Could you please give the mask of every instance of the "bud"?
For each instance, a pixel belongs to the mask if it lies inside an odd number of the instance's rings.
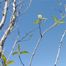
[[[38,16],[38,19],[45,20],[47,20],[47,18],[44,18],[40,13]]]
[[[43,18],[41,14],[39,14],[38,17],[38,19],[42,19]]]

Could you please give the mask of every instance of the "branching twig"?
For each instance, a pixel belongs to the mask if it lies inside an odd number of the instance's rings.
[[[26,34],[28,35],[24,35],[21,39],[17,39],[20,37],[18,35],[15,41],[9,54],[7,59],[8,61],[15,47],[18,42],[22,42],[23,40],[24,39],[32,32],[38,28],[35,28],[31,30]]]
[[[61,49],[63,44],[63,40],[66,34],[66,29],[62,35],[60,42],[60,44],[58,50],[55,61],[54,66],[56,66],[59,58]]]
[[[10,23],[8,27],[5,32],[0,41],[1,50],[0,55],[1,56],[2,51],[4,43],[7,37],[10,33],[13,27],[14,27],[16,16],[16,0],[13,0],[13,12],[12,17],[10,21]],[[7,1],[8,0],[6,0],[6,1]]]
[[[30,59],[29,66],[33,65],[32,64],[33,59],[36,52],[41,41],[41,40],[46,33],[57,25],[55,22],[53,25],[52,25],[46,30],[42,33],[42,37],[39,38],[34,49],[32,53],[32,55]]]
[[[7,13],[8,7],[8,0],[5,0],[5,5],[3,10],[3,14],[2,19],[0,23],[0,30],[2,28],[5,22]]]

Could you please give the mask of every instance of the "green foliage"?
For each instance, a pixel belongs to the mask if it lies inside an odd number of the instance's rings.
[[[40,13],[38,16],[38,19],[34,21],[34,24],[38,24],[44,20],[48,19],[47,18],[43,18],[43,17]]]
[[[34,24],[39,24],[40,22],[39,18],[38,20],[36,20],[35,19]]]
[[[14,55],[18,54],[18,52],[13,52],[12,55]]]
[[[21,54],[28,54],[30,52],[26,51],[22,51],[22,52],[19,53]]]
[[[18,57],[22,65],[24,66],[24,65],[21,59],[20,55],[22,55],[25,54],[23,55],[28,54],[28,52],[28,51],[23,50],[25,51],[21,51],[20,52],[21,48],[20,44],[18,44],[17,51],[13,52],[12,55],[18,55]]]
[[[55,15],[53,18],[54,22],[58,25],[59,24],[63,24],[64,22],[63,18],[62,20],[59,20]]]
[[[7,61],[7,65],[13,64],[15,62],[13,61]]]
[[[34,21],[34,24],[38,24],[44,20],[46,20],[46,18],[40,18],[42,19],[38,19]]]
[[[5,63],[7,60],[5,56],[3,55],[2,54],[2,58]]]
[[[4,56],[6,55],[2,55],[2,58],[4,62],[4,65],[7,66],[14,63],[14,61],[12,60],[6,60],[8,59]]]
[[[21,47],[19,43],[18,46],[17,51],[13,52],[12,55],[19,55],[24,54],[28,54],[30,52],[23,50],[25,51],[20,51],[21,48],[19,47]]]

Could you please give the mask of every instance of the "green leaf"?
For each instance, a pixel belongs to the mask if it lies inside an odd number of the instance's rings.
[[[12,55],[14,55],[18,54],[18,52],[13,52]]]
[[[53,16],[53,19],[55,23],[58,23],[59,21],[57,17],[55,16]]]
[[[39,18],[38,20],[36,20],[35,19],[34,24],[39,24],[40,22]]]
[[[21,51],[20,54],[28,54],[28,51]]]
[[[47,20],[47,18],[41,18],[40,21],[43,20]]]
[[[55,23],[58,24],[63,24],[64,22],[63,18],[62,20],[59,20],[55,15],[53,18]]]
[[[7,61],[7,65],[13,64],[15,62],[13,61]]]
[[[6,55],[2,55],[2,59],[4,60],[4,63],[6,63],[6,59],[7,60],[5,56]]]
[[[60,24],[63,24],[64,22],[64,20],[60,20]]]

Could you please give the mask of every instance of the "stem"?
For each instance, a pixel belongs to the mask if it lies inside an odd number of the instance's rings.
[[[8,0],[5,0],[5,5],[4,6],[2,19],[0,23],[0,30],[2,28],[5,22],[6,17],[8,8]]]
[[[56,66],[60,55],[61,48],[63,44],[63,40],[66,34],[66,30],[65,29],[64,33],[63,33],[61,38],[59,47],[57,53],[54,66]]]
[[[25,66],[21,59],[20,55],[18,55],[20,61],[22,65],[23,66]]]
[[[41,40],[46,33],[47,32],[49,31],[57,25],[55,22],[53,25],[52,25],[46,30],[42,33],[42,37],[39,38],[34,49],[32,53],[32,55],[30,59],[29,66],[33,65],[32,64],[32,62],[37,50],[41,41]]]
[[[18,35],[15,41],[9,54],[7,59],[8,61],[10,57],[17,43],[22,42],[22,40],[26,38],[31,32],[37,29],[38,28],[35,28],[31,30],[26,34],[28,35],[24,35],[20,40],[18,39],[19,37]],[[4,54],[4,51],[3,52]]]
[[[41,28],[41,23],[39,23],[39,32],[41,37],[42,37]]]

